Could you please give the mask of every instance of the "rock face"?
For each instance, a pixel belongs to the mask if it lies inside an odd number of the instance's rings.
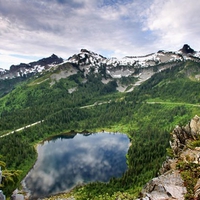
[[[191,54],[195,53],[195,51],[191,48],[190,47],[188,44],[184,44],[183,49],[182,47],[181,51],[186,54],[190,53]]]
[[[4,195],[2,190],[0,190],[0,200],[6,200],[5,195]]]
[[[64,61],[62,60],[64,59],[60,58],[54,54],[53,53],[50,57],[44,58],[34,62],[32,62],[28,64],[22,63],[18,65],[13,65],[10,67],[10,71],[19,71],[17,70],[22,69],[24,68],[29,69],[33,68],[37,66],[42,66],[47,68],[50,66],[48,65],[53,65],[62,63]]]
[[[169,171],[169,172],[165,174],[151,180],[145,187],[142,192],[145,197],[141,199],[148,200],[152,200],[150,199],[157,200],[169,200],[171,199],[184,200],[184,194],[186,194],[186,189],[184,185],[184,183],[180,175],[177,171]]]
[[[196,116],[184,127],[177,126],[172,133],[172,140],[170,141],[170,145],[174,154],[174,158],[172,159],[169,158],[164,162],[160,171],[161,175],[155,178],[148,182],[141,192],[141,196],[140,200],[170,200],[174,199],[179,200],[184,200],[187,192],[184,182],[181,177],[180,171],[175,168],[179,160],[186,163],[193,163],[198,164],[200,170],[200,147],[193,148],[191,149],[187,147],[188,143],[197,139],[200,134],[200,117]],[[194,196],[193,199],[198,200],[200,199],[200,177],[196,183],[195,187],[193,189]]]
[[[18,189],[16,189],[13,193],[11,197],[11,200],[24,200],[24,195],[19,193]]]
[[[185,150],[187,142],[190,140],[195,140],[200,133],[200,119],[197,115],[184,127],[177,126],[173,131],[172,134],[172,140],[170,141],[170,145],[173,151],[175,156],[179,156],[182,152],[183,151]]]
[[[148,73],[147,69],[156,66],[160,65],[158,71],[162,71],[164,66],[164,68],[170,68],[173,63],[182,62],[188,60],[193,60],[200,63],[200,51],[194,51],[189,45],[185,44],[179,51],[165,51],[161,50],[155,53],[150,54],[142,56],[127,56],[123,58],[119,59],[115,58],[107,58],[99,54],[93,52],[86,49],[82,49],[79,53],[74,55],[70,57],[65,61],[54,54],[49,57],[33,62],[28,64],[22,63],[18,65],[12,65],[9,70],[4,70],[0,69],[0,79],[10,79],[18,77],[28,77],[33,74],[40,73],[51,68],[53,64],[55,67],[59,64],[63,63],[70,63],[81,71],[89,71],[93,70],[97,73],[101,72],[105,67],[107,74],[114,78],[119,78],[123,76],[127,77],[128,76],[137,75],[137,76],[141,74],[143,70]]]
[[[10,70],[0,70],[0,79],[10,79],[18,77],[29,76],[33,74],[35,74],[39,72],[42,72],[43,70],[47,70],[53,66],[57,65],[63,62],[63,60],[64,59],[60,58],[54,54],[53,53],[50,57],[44,58],[34,62],[28,63],[30,64],[22,63],[18,64],[20,65],[12,65],[10,68]]]
[[[200,133],[200,119],[197,115],[191,120],[190,125],[190,130],[192,135],[199,135]]]

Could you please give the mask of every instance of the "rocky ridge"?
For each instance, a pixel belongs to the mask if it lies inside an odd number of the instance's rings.
[[[170,143],[171,148],[173,152],[173,158],[169,158],[164,162],[162,167],[160,171],[160,175],[148,182],[141,192],[141,196],[140,200],[176,200],[184,200],[186,196],[196,200],[200,200],[200,147],[197,145],[191,145],[199,140],[200,134],[200,117],[196,116],[184,127],[177,126],[171,134],[172,136]],[[192,178],[192,183],[187,179]],[[195,177],[191,178],[192,173]]]
[[[28,64],[24,63],[20,63],[19,65],[14,65],[10,66],[10,70],[6,70],[0,69],[0,79],[10,79],[18,77],[29,76],[32,74],[40,73],[41,72],[45,70],[49,70],[51,67],[56,66],[64,61],[62,60],[64,59],[60,58],[54,54],[53,53],[50,57],[44,58],[37,61],[32,62]]]
[[[80,53],[74,55],[70,57],[65,61],[54,54],[47,58],[44,58],[38,61],[32,62],[28,64],[22,63],[18,65],[12,65],[9,70],[0,69],[0,79],[4,79],[27,76],[31,74],[41,73],[53,67],[56,69],[58,66],[68,66],[70,63],[75,68],[85,73],[85,75],[92,71],[95,73],[99,73],[99,71],[105,70],[107,75],[111,76],[113,78],[118,78],[132,76],[140,76],[145,73],[148,73],[149,68],[152,75],[152,67],[159,65],[164,65],[157,70],[162,70],[172,66],[170,65],[176,62],[181,62],[187,60],[193,60],[200,63],[200,52],[194,51],[189,45],[185,44],[179,51],[171,52],[173,51],[165,51],[161,50],[156,53],[149,54],[144,56],[127,56],[121,59],[115,58],[107,58],[103,56],[93,52],[85,49],[81,49]]]
[[[18,65],[12,65],[9,70],[4,70],[0,69],[0,79],[1,83],[0,92],[3,96],[13,89],[17,83],[25,80],[30,77],[35,76],[42,75],[51,70],[51,75],[46,79],[42,81],[50,80],[51,86],[62,78],[66,78],[72,75],[79,73],[83,74],[86,82],[89,74],[93,74],[102,77],[102,83],[106,84],[113,79],[117,79],[117,90],[120,92],[131,92],[134,88],[150,78],[155,74],[172,67],[177,65],[177,63],[181,63],[188,60],[192,60],[196,62],[200,62],[200,52],[195,51],[188,46],[190,45],[184,45],[183,48],[178,51],[174,52],[160,50],[159,52],[143,56],[127,56],[123,58],[119,59],[115,58],[107,58],[103,56],[93,52],[85,49],[81,49],[80,53],[74,55],[70,57],[65,61],[54,54],[48,58],[44,58],[38,61],[32,62],[28,64],[22,63]],[[125,85],[120,83],[120,79],[124,77],[134,78],[135,82],[130,83]],[[5,89],[3,82],[5,79],[14,83],[9,86],[11,87]],[[76,89],[72,88],[71,93]],[[10,81],[14,79],[17,81]]]
[[[92,68],[97,74],[100,67],[106,67],[106,72],[113,78],[118,78],[130,76],[139,75],[139,76],[145,72],[150,68],[157,65],[166,65],[158,70],[162,70],[168,68],[171,64],[175,62],[179,62],[187,60],[192,60],[200,62],[200,54],[192,49],[191,49],[189,45],[185,44],[179,51],[174,52],[161,50],[156,53],[149,54],[144,56],[127,56],[121,59],[115,58],[106,58],[101,55],[95,53],[84,49],[81,50],[80,53],[76,54],[69,58],[66,62],[75,64],[79,69],[87,72],[90,72]]]

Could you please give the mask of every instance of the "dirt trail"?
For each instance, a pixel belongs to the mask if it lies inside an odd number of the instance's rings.
[[[0,138],[2,138],[10,135],[16,133],[14,132],[18,132],[22,130],[23,130],[32,126],[34,126],[43,122],[45,120],[41,120],[41,121],[36,122],[25,126],[20,128],[8,133],[1,135]]]

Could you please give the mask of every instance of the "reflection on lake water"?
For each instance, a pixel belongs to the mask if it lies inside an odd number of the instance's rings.
[[[69,190],[73,187],[79,184],[97,181],[107,182],[112,177],[119,177],[127,170],[126,160],[125,156],[127,152],[129,144],[129,140],[127,136],[123,134],[98,133],[96,134],[92,134],[86,137],[82,134],[75,134],[74,137],[64,138],[59,138],[49,141],[47,141],[37,146],[38,154],[38,159],[34,167],[27,176],[25,180],[26,187],[30,190],[33,197],[40,197]]]

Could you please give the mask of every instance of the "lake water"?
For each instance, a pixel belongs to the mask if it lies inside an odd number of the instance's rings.
[[[97,181],[108,182],[111,177],[120,177],[127,169],[126,161],[126,157],[125,157],[129,147],[129,139],[126,135],[117,133],[98,133],[94,134],[76,134],[69,136],[55,138],[49,141],[46,141],[42,144],[38,145],[37,149],[38,153],[38,159],[33,169],[29,173],[25,179],[25,185],[31,192],[32,197],[36,198],[37,197],[49,196],[49,195],[70,190],[70,189],[79,184]]]

